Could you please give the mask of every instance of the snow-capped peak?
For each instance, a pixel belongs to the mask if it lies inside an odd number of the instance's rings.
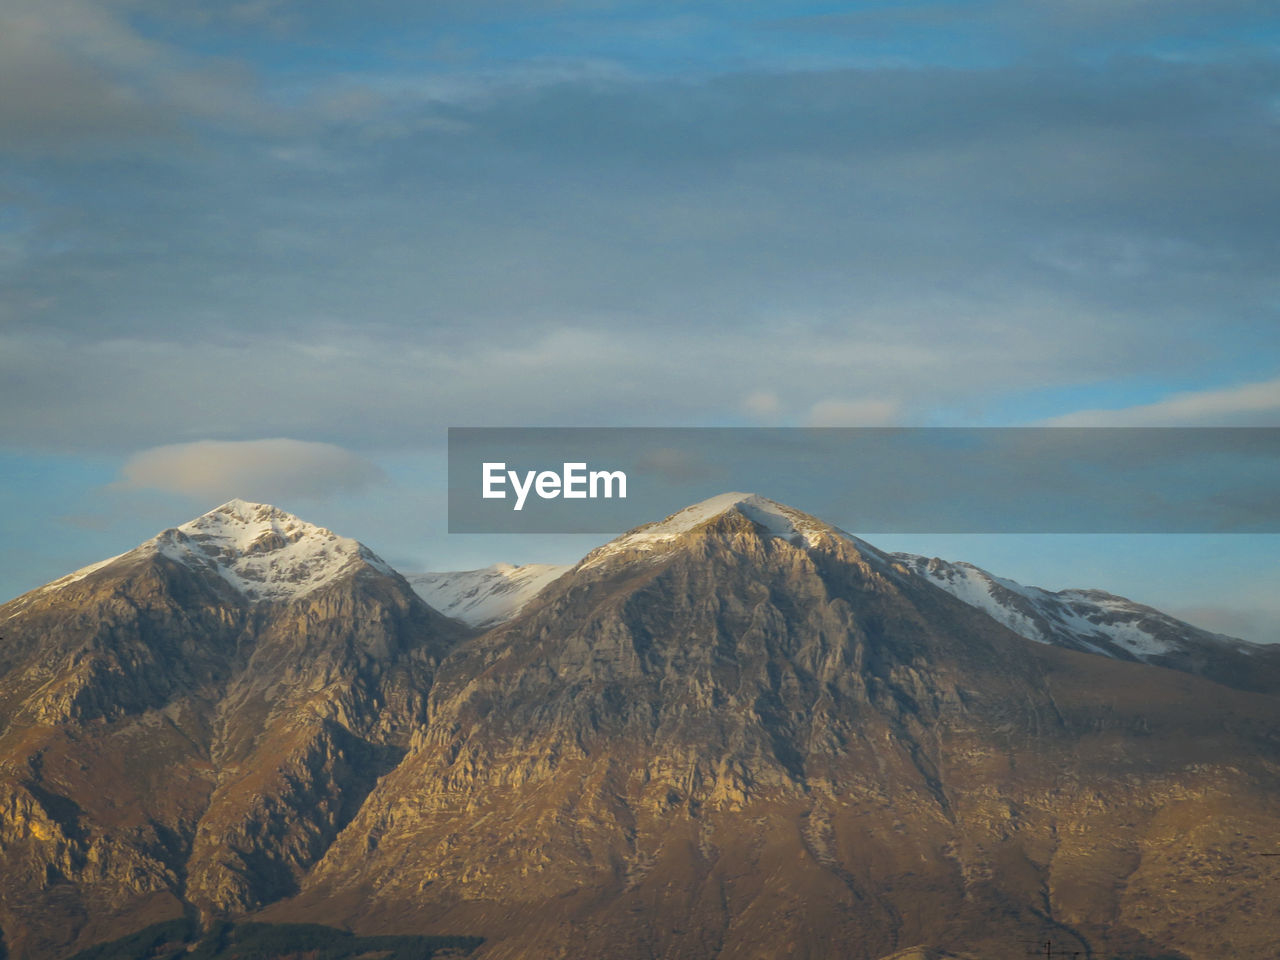
[[[834,533],[863,546],[860,541],[798,510],[752,493],[730,492],[715,496],[687,507],[659,521],[643,525],[625,533],[587,555],[580,566],[590,567],[619,552],[654,550],[731,511],[736,511],[763,528],[769,535],[795,543],[798,539],[808,546],[814,546],[821,535]]]
[[[275,535],[293,540],[308,536],[321,536],[331,540],[337,537],[330,531],[308,523],[269,504],[255,503],[236,498],[229,501],[201,516],[181,525],[174,529],[190,537],[199,538],[210,544],[216,542],[223,551],[246,554],[262,550]]]
[[[234,499],[178,527],[167,529],[131,551],[85,567],[47,585],[41,590],[59,589],[116,563],[162,555],[189,567],[215,573],[251,602],[296,599],[324,585],[361,563],[385,574],[395,574],[393,569],[358,541],[340,536],[268,504]]]
[[[362,562],[387,575],[395,571],[361,543],[310,523],[270,505],[234,499],[197,518],[162,533],[138,549],[151,549],[186,565],[210,568],[250,600],[285,600],[300,597],[329,582],[351,566]]]

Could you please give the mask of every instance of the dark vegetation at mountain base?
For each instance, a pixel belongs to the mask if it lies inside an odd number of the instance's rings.
[[[156,924],[117,940],[93,946],[74,955],[70,960],[175,960],[181,956],[192,960],[295,960],[428,960],[446,951],[458,954],[470,954],[484,941],[481,937],[403,935],[357,936],[347,931],[315,924],[217,923],[204,936],[186,919]]]

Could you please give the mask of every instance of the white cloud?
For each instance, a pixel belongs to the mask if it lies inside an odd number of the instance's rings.
[[[772,391],[755,391],[743,399],[743,407],[746,412],[757,419],[766,420],[771,420],[777,417],[781,409],[781,404],[777,393]]]
[[[180,136],[184,117],[250,127],[264,131],[280,127],[282,118],[258,97],[252,72],[242,63],[199,55],[144,35],[130,21],[134,2],[98,3],[91,0],[9,0],[0,6],[0,124],[5,152],[77,150],[92,142],[128,144],[151,135]]]
[[[140,337],[101,340],[48,333],[0,333],[0,401],[9,415],[0,422],[0,443],[24,449],[126,451],[197,439],[308,435],[319,425],[335,444],[416,451],[442,444],[446,426],[729,424],[752,412],[743,395],[745,383],[760,391],[753,404],[760,422],[781,425],[868,426],[917,422],[932,408],[981,398],[997,381],[1011,390],[1061,382],[1080,368],[1094,369],[1092,355],[1047,349],[1034,337],[1006,336],[996,357],[962,325],[935,330],[876,316],[849,332],[792,326],[765,350],[753,334],[727,339],[721,330],[648,322],[617,330],[565,325],[511,332],[499,323],[469,330],[408,334],[332,329],[314,331],[310,338],[273,336],[265,319],[261,335],[241,342],[174,341]],[[778,410],[769,415],[770,393],[777,393]]]
[[[807,425],[813,427],[851,427],[882,426],[894,423],[899,418],[900,408],[896,401],[869,398],[857,400],[827,399],[814,404],[807,417]]]
[[[201,441],[156,447],[133,455],[123,466],[118,486],[128,489],[154,489],[183,494],[204,500],[219,501],[237,497],[253,500],[272,501],[300,498],[321,498],[342,493],[354,493],[384,478],[378,466],[340,447],[331,444],[278,438],[246,441]]]
[[[1213,390],[1176,393],[1158,402],[1119,409],[1093,409],[1074,412],[1043,421],[1043,425],[1071,427],[1094,426],[1271,426],[1280,424],[1280,378]]]

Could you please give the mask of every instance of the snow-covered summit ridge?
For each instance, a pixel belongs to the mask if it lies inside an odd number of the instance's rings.
[[[837,536],[849,541],[873,560],[880,560],[882,556],[879,551],[855,537],[802,511],[752,493],[728,492],[691,505],[659,521],[643,525],[625,533],[588,554],[581,563],[582,568],[590,567],[618,553],[656,550],[724,514],[736,511],[762,528],[771,536],[809,547],[816,546],[823,536]]]
[[[623,550],[635,549],[671,541],[732,510],[736,510],[766,528],[771,535],[790,539],[798,534],[802,535],[815,523],[803,513],[752,493],[728,492],[688,506],[662,520],[642,525],[614,539],[602,549]]]
[[[88,566],[47,585],[44,589],[60,588],[118,561],[162,555],[189,567],[214,572],[251,602],[290,600],[306,595],[361,563],[388,575],[395,571],[361,543],[305,521],[271,505],[234,499],[178,527],[168,529],[126,553]]]
[[[328,583],[353,566],[363,563],[385,574],[395,574],[393,569],[357,540],[339,536],[325,528],[313,525],[273,506],[234,499],[193,520],[162,533],[144,545],[185,564],[208,565],[247,598],[255,601],[296,599]]]

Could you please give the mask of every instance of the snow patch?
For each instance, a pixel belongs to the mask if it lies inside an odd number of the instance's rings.
[[[1207,632],[1130,600],[1098,590],[1071,589],[1053,592],[996,576],[965,561],[953,563],[900,552],[892,555],[895,560],[967,604],[981,610],[1022,637],[1040,643],[1082,649],[1117,658],[1117,650],[1143,662],[1179,652],[1201,643],[1212,643],[1247,651],[1251,646],[1244,641]]]
[[[129,552],[92,564],[46,585],[40,591],[55,590],[75,582],[115,562],[162,555],[193,569],[203,569],[215,573],[251,602],[291,600],[306,595],[361,564],[392,575],[395,571],[360,542],[308,523],[273,506],[234,499],[176,528],[166,530]]]
[[[660,521],[643,525],[618,537],[589,554],[582,562],[582,568],[593,566],[609,556],[626,551],[651,551],[675,540],[702,525],[732,510],[736,510],[763,528],[772,536],[794,542],[798,537],[811,547],[821,532],[834,530],[802,512],[754,494],[738,492],[730,492],[713,497],[685,508]]]
[[[42,592],[63,587],[80,580],[121,558],[125,554],[121,554],[90,564],[39,588],[36,592]]]
[[[176,528],[164,532],[138,549],[150,548],[183,564],[209,566],[238,591],[251,600],[290,600],[305,595],[330,582],[355,565],[367,565],[381,573],[394,575],[395,571],[360,542],[340,536],[269,505],[234,499],[210,512]]]
[[[570,568],[564,565],[536,564],[515,565],[498,563],[484,569],[410,574],[405,577],[417,594],[436,610],[476,627],[491,627],[512,618],[538,593]]]

